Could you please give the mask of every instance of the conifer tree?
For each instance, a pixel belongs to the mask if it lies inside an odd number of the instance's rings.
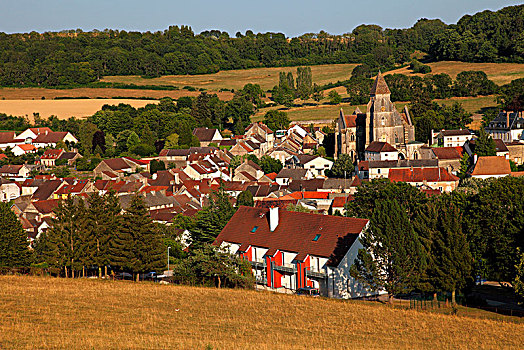
[[[361,239],[364,249],[360,249],[356,260],[350,271],[352,276],[372,290],[382,288],[386,290],[391,302],[394,295],[400,293],[406,293],[412,291],[418,284],[425,266],[425,258],[422,246],[409,220],[405,209],[394,199],[377,202],[370,224],[370,228],[365,232]]]
[[[65,201],[61,202],[55,210],[55,218],[52,226],[47,233],[47,244],[50,249],[46,257],[48,263],[52,266],[63,268],[66,277],[70,276],[68,275],[70,270],[73,278],[76,271],[82,270],[82,262],[86,262],[82,256],[82,249],[85,243],[83,240],[85,236],[81,230],[84,226],[85,222],[85,208],[83,205],[77,205],[73,199],[69,196]]]
[[[305,100],[309,98],[313,91],[311,67],[297,67],[297,77],[296,81],[297,89],[297,95],[300,99]]]
[[[496,154],[496,147],[495,142],[489,134],[488,135],[482,127],[480,130],[478,139],[476,140],[475,149],[475,153],[479,156],[495,156]]]
[[[160,233],[150,217],[147,209],[141,197],[136,195],[132,198],[130,206],[126,211],[123,216],[121,229],[117,233],[111,243],[112,252],[111,253],[113,264],[124,270],[130,271],[137,274],[138,280],[138,273],[163,268],[165,264],[164,255],[164,247]]]
[[[29,244],[27,240],[27,236],[20,222],[13,211],[11,211],[9,203],[4,202],[0,202],[0,266],[10,266],[8,267],[24,266],[29,265],[30,253],[28,248]]]

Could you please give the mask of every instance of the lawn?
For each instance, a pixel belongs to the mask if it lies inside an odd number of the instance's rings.
[[[524,325],[519,318],[496,315],[498,319],[486,318],[487,312],[476,313],[470,318],[466,309],[460,307],[457,316],[449,315],[450,309],[437,312],[396,309],[374,302],[332,300],[262,292],[163,285],[144,282],[139,283],[82,279],[77,280],[36,277],[0,276],[0,348],[4,349],[113,349],[117,348],[136,349],[154,348],[171,349],[248,349],[305,349],[384,348],[388,349],[409,348],[520,348],[524,342]]]
[[[197,88],[204,88],[211,91],[217,91],[221,89],[232,89],[236,90],[240,89],[247,83],[259,84],[265,90],[271,89],[278,84],[280,72],[293,72],[296,79],[296,67],[276,67],[272,68],[258,68],[238,70],[221,71],[215,74],[195,75],[174,75],[164,76],[157,78],[148,79],[137,76],[106,76],[101,80],[105,82],[115,82],[128,84],[145,85],[173,85],[182,88],[185,86],[191,86]],[[357,64],[333,64],[329,65],[323,65],[311,66],[313,82],[321,85],[332,82],[347,80],[350,76],[353,69]]]
[[[487,75],[489,79],[494,81],[497,85],[503,85],[512,81],[512,80],[524,77],[524,64],[514,63],[473,63],[453,61],[442,61],[427,64],[432,68],[431,74],[436,74],[445,73],[449,75],[454,79],[459,72],[466,71],[484,71]],[[392,74],[396,73],[408,75],[412,75],[412,71],[408,69],[408,66],[403,68],[387,72],[384,74]],[[414,74],[420,76],[424,76],[421,74]]]

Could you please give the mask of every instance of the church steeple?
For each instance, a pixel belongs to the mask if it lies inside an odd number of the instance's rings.
[[[380,95],[390,95],[391,93],[383,76],[380,70],[379,71],[376,78],[371,90],[370,93],[371,96]]]

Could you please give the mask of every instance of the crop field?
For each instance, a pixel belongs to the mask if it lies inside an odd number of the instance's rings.
[[[498,318],[486,318],[481,314],[474,317],[460,315],[468,312],[460,306],[457,315],[452,316],[450,308],[437,312],[397,309],[374,302],[332,300],[254,291],[217,289],[141,283],[79,279],[74,280],[38,277],[0,276],[0,348],[5,349],[92,349],[142,349],[146,348],[167,349],[308,349],[387,348],[520,348],[524,342],[524,324],[518,318],[494,315]]]
[[[45,118],[54,115],[61,119],[66,119],[73,116],[79,118],[90,116],[100,109],[104,104],[117,105],[121,103],[129,104],[136,108],[143,107],[147,104],[154,103],[158,101],[150,100],[126,99],[66,99],[64,100],[0,100],[0,113],[17,116],[27,116],[31,122],[33,119],[33,113],[39,113],[41,117]]]
[[[489,79],[499,85],[503,85],[519,78],[524,78],[524,64],[512,63],[474,63],[451,61],[442,61],[428,64],[432,69],[431,74],[436,74],[445,73],[449,75],[454,79],[459,72],[466,71],[484,71],[487,75]],[[414,73],[406,67],[403,68],[386,72],[385,75],[397,73],[401,74],[410,75]],[[424,76],[421,74],[414,74],[420,76]]]
[[[39,100],[43,98],[49,100],[57,98],[78,98],[103,99],[116,98],[120,97],[138,99],[142,98],[159,99],[165,97],[169,97],[175,99],[185,96],[197,96],[201,93],[199,91],[177,90],[156,90],[134,89],[100,88],[85,88],[63,89],[29,88],[0,88],[0,100]],[[221,100],[230,100],[234,94],[226,91],[224,92],[216,92]]]
[[[246,83],[254,83],[258,84],[265,90],[271,89],[278,84],[279,76],[279,72],[293,72],[296,79],[296,67],[275,67],[273,68],[258,68],[238,70],[221,71],[215,74],[195,75],[176,75],[164,76],[157,78],[148,79],[137,76],[108,76],[103,78],[102,81],[109,82],[142,85],[171,85],[180,87],[189,86],[215,91],[222,89],[241,89]],[[322,85],[327,83],[350,79],[349,78],[353,69],[357,64],[333,64],[325,65],[311,66],[313,82]]]

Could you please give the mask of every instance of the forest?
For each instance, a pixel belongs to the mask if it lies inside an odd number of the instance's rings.
[[[377,25],[360,25],[344,35],[334,35],[324,32],[304,34],[298,37],[288,38],[282,33],[254,33],[249,30],[231,37],[228,33],[215,30],[195,34],[189,26],[171,26],[164,31],[152,32],[131,32],[107,29],[100,31],[84,32],[78,29],[60,32],[10,34],[0,33],[0,86],[16,86],[69,87],[96,83],[101,77],[109,75],[140,75],[146,77],[157,77],[163,75],[196,74],[214,73],[223,70],[263,67],[290,66],[344,63],[362,63],[372,67],[386,69],[398,66],[410,61],[410,56],[416,51],[426,52],[431,60],[458,60],[472,62],[524,62],[524,5],[505,7],[497,12],[486,11],[462,17],[457,24],[448,25],[437,19],[421,19],[409,29],[384,29]]]

